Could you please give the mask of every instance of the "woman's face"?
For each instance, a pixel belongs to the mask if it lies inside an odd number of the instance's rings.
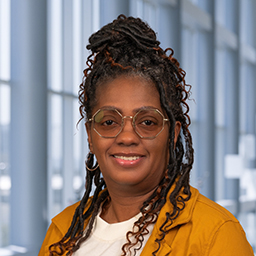
[[[165,122],[163,131],[154,139],[141,139],[134,130],[131,119],[125,118],[123,130],[114,138],[103,138],[94,131],[91,125],[86,125],[89,143],[91,152],[96,156],[101,171],[109,191],[114,189],[121,192],[142,194],[147,193],[154,189],[160,182],[166,169],[169,156],[169,122]],[[134,116],[138,109],[145,107],[151,107],[159,110],[164,113],[160,103],[159,94],[153,83],[146,80],[140,77],[121,76],[113,80],[108,81],[99,85],[96,92],[97,101],[95,106],[92,111],[93,115],[99,109],[106,107],[111,107],[115,108],[124,116]],[[177,122],[175,132],[177,138],[181,125]]]

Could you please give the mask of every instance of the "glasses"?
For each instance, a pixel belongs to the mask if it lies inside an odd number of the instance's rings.
[[[103,108],[96,111],[96,112],[88,122],[92,122],[93,128],[98,135],[104,138],[114,138],[118,136],[121,132],[124,126],[124,119],[131,119],[133,128],[140,138],[149,139],[154,139],[163,131],[165,122],[169,121],[169,119],[166,119],[162,113],[158,109],[152,108],[143,108],[138,111],[134,116],[123,116],[117,109],[111,108]]]

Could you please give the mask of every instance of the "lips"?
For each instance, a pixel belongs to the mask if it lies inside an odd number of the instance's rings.
[[[134,167],[138,165],[141,161],[143,157],[141,155],[135,154],[116,154],[112,155],[115,162],[116,163],[120,166],[125,167]]]
[[[134,161],[140,158],[140,156],[122,156],[114,155],[114,157],[122,160],[130,161]]]

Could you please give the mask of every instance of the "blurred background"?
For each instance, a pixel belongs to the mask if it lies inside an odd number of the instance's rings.
[[[82,80],[82,71],[86,66],[88,37],[102,26],[116,18],[121,13],[142,18],[155,30],[163,48],[172,47],[176,57],[187,74],[185,81],[193,86],[190,104],[191,128],[195,151],[195,162],[191,177],[191,183],[203,194],[227,208],[239,219],[245,230],[249,241],[255,250],[256,241],[256,119],[256,0],[21,0],[0,0],[0,255],[37,255],[51,218],[67,206],[78,200],[83,195],[85,170],[84,163],[88,150],[84,124],[76,125],[79,118],[77,94],[79,85]]]

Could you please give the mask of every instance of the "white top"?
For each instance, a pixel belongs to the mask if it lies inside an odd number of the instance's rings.
[[[138,220],[142,213],[139,214],[130,219],[126,221],[112,224],[110,224],[103,220],[98,214],[95,220],[94,227],[89,238],[87,239],[73,255],[76,256],[83,256],[87,255],[94,256],[120,256],[122,253],[121,247],[127,242],[126,237],[126,233],[133,230],[134,223]],[[136,252],[136,256],[141,253],[146,243],[152,232],[154,224],[151,224],[148,226],[149,234],[145,235],[143,243],[141,248]],[[135,255],[133,250],[136,246],[131,249],[132,254],[128,253],[127,252],[127,256]],[[140,245],[138,243],[137,247]]]

